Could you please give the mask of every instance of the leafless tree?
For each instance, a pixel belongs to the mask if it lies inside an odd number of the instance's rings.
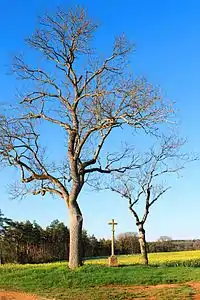
[[[160,97],[159,92],[155,89],[144,79],[135,79],[130,76],[127,67],[127,59],[132,48],[123,35],[116,38],[109,58],[98,57],[93,46],[93,39],[97,27],[95,23],[89,19],[83,9],[78,9],[66,11],[60,9],[56,11],[55,15],[46,15],[41,21],[33,36],[26,40],[29,46],[39,52],[42,56],[37,66],[25,62],[24,58],[19,56],[14,59],[13,69],[19,79],[25,81],[27,90],[20,97],[20,105],[16,115],[10,114],[1,117],[0,128],[0,152],[2,161],[18,168],[21,172],[21,182],[25,184],[20,192],[17,187],[13,189],[14,193],[23,195],[31,191],[34,195],[50,193],[64,199],[68,207],[70,218],[70,249],[69,268],[75,268],[81,265],[81,238],[83,218],[78,202],[78,197],[85,183],[94,173],[105,174],[110,174],[114,172],[123,173],[127,170],[134,167],[134,161],[127,163],[127,148],[123,152],[108,153],[107,157],[100,159],[105,142],[113,131],[119,131],[123,127],[129,126],[135,129],[141,129],[146,133],[157,132],[160,123],[166,122],[172,113],[171,107]],[[66,154],[63,158],[61,163],[49,162],[47,152],[42,145],[42,136],[40,132],[40,126],[46,121],[49,125],[49,136],[53,124],[64,132],[63,144],[66,149]],[[55,146],[58,142],[57,138],[52,136]],[[37,64],[36,59],[33,64]]]
[[[171,136],[166,138],[162,139],[161,145],[156,147],[152,147],[149,152],[141,157],[140,168],[132,171],[129,170],[126,174],[115,176],[114,183],[110,187],[112,191],[116,192],[128,200],[128,207],[136,221],[136,225],[138,229],[140,248],[144,263],[147,265],[148,261],[147,246],[144,226],[150,211],[151,207],[159,200],[164,193],[170,189],[170,188],[164,180],[166,180],[166,176],[174,173],[178,174],[180,170],[184,167],[185,163],[196,158],[191,156],[190,158],[188,154],[182,154],[180,151],[184,143],[184,141]],[[139,215],[137,206],[143,207],[144,212],[142,216]]]

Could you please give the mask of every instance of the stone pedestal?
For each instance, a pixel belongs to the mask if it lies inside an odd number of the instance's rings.
[[[118,264],[117,256],[110,256],[108,259],[108,265],[111,267],[116,267],[120,264]]]

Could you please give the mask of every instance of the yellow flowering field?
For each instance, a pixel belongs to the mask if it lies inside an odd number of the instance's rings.
[[[153,265],[166,264],[177,264],[177,265],[186,263],[195,262],[199,264],[200,266],[200,250],[195,250],[197,251],[187,251],[171,252],[153,253],[149,253],[148,258],[149,256],[149,264]],[[120,264],[124,265],[141,264],[142,260],[141,255],[126,255],[122,256],[119,256],[118,259]],[[105,264],[107,263],[107,259],[103,258],[104,259],[95,259],[87,260],[86,263],[91,264]]]
[[[179,266],[183,265],[188,266],[200,266],[200,249],[195,251],[187,251],[171,252],[153,253],[149,253],[148,258],[149,256],[149,265],[160,265]],[[48,269],[60,267],[65,269],[67,262],[62,261],[62,262],[47,263],[41,264],[27,264],[23,265],[15,264],[10,264],[0,265],[0,269],[16,269],[14,268],[23,269],[29,269],[31,266],[31,269]],[[141,255],[137,254],[138,255],[124,255],[118,256],[118,260],[120,265],[135,265],[142,264],[142,259]],[[96,265],[94,264],[101,265],[107,265],[109,259],[105,258],[97,258],[95,259],[91,259],[85,260],[84,264],[88,265]]]

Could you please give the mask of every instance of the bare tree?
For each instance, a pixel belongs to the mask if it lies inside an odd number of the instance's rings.
[[[134,232],[126,232],[118,235],[116,241],[117,248],[120,252],[120,254],[134,254],[139,253],[140,249],[139,243],[138,240],[138,234]]]
[[[160,96],[157,90],[152,87],[145,79],[134,79],[128,73],[126,61],[132,48],[123,35],[116,38],[109,58],[98,57],[93,46],[93,39],[97,26],[87,16],[83,9],[78,8],[70,11],[58,10],[54,16],[46,15],[41,21],[38,28],[32,37],[26,40],[29,46],[41,53],[43,60],[39,60],[39,67],[26,63],[22,57],[15,57],[13,68],[19,79],[26,82],[27,91],[20,98],[20,106],[17,113],[1,117],[0,126],[0,153],[3,161],[18,168],[21,172],[21,182],[26,185],[21,189],[14,187],[14,194],[26,194],[31,192],[35,195],[50,193],[64,199],[68,207],[70,218],[70,250],[69,267],[74,268],[81,265],[81,238],[83,218],[78,202],[78,197],[85,183],[90,180],[93,173],[110,174],[114,172],[123,173],[127,170],[134,167],[134,161],[127,162],[128,151],[127,147],[123,152],[108,153],[107,157],[102,157],[102,150],[106,141],[113,131],[118,130],[119,134],[122,127],[129,126],[135,129],[140,129],[147,133],[152,132],[157,132],[159,124],[167,121],[172,112],[171,108]],[[42,136],[39,127],[46,121],[49,125],[49,135],[53,124],[64,132],[63,145],[66,149],[66,154],[60,163],[49,162],[47,152],[42,145]],[[58,143],[56,137],[52,137],[55,143]]]
[[[128,207],[136,221],[136,225],[138,229],[140,248],[144,263],[144,264],[148,265],[148,261],[147,246],[144,226],[151,208],[161,197],[164,193],[170,189],[170,188],[164,180],[166,176],[173,173],[177,173],[184,167],[184,163],[189,161],[189,155],[180,153],[180,150],[184,142],[181,140],[176,139],[172,136],[171,136],[162,140],[160,147],[152,147],[149,152],[141,157],[140,163],[141,167],[137,170],[129,171],[125,174],[115,176],[114,184],[111,184],[111,190],[119,194],[128,200]],[[137,206],[143,207],[143,215],[139,216]]]

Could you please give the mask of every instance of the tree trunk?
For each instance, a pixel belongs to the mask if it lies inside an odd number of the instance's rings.
[[[70,269],[74,269],[82,265],[82,233],[83,217],[77,202],[73,201],[74,202],[69,203],[69,207],[70,227],[70,240],[69,259],[69,267]]]
[[[140,224],[138,225],[139,235],[139,239],[140,249],[143,259],[145,265],[148,265],[148,261],[147,246],[146,242],[145,231],[142,224]]]

